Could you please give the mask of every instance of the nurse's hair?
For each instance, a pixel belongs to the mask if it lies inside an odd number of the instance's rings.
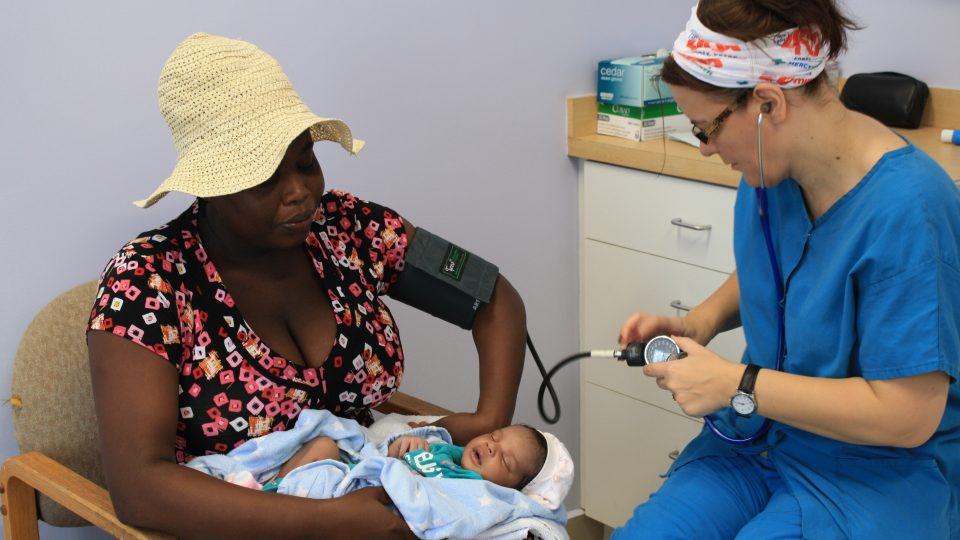
[[[697,16],[704,25],[715,32],[744,41],[753,41],[794,27],[807,28],[815,25],[821,30],[824,44],[829,44],[830,51],[829,58],[834,60],[845,49],[847,41],[846,31],[860,28],[853,19],[842,12],[835,0],[700,0],[697,10]],[[732,98],[744,92],[739,88],[723,88],[704,82],[689,74],[674,61],[671,56],[665,60],[661,75],[662,80],[671,85],[685,87],[705,93],[728,94]],[[807,93],[815,94],[826,81],[825,71],[803,87]]]

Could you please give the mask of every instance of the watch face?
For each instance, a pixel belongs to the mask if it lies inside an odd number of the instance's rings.
[[[742,393],[736,393],[731,400],[731,405],[735,412],[744,416],[752,414],[755,410],[756,406],[754,401],[749,395]]]

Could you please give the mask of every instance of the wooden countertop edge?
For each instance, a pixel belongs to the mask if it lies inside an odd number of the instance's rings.
[[[675,156],[667,154],[665,160],[663,152],[624,149],[611,144],[582,137],[568,137],[568,155],[574,157],[672,176],[717,185],[735,188],[739,185],[741,175],[724,164],[716,164],[706,161]],[[668,142],[675,144],[683,144],[672,141]]]
[[[596,106],[595,95],[567,98],[567,152],[569,156],[723,186],[737,188],[742,174],[731,169],[715,156],[707,158],[699,154],[699,150],[686,144],[671,140],[662,140],[639,142],[596,134]],[[940,164],[954,181],[960,181],[960,147],[939,142],[940,127],[926,125],[914,130],[900,129],[896,130]],[[939,95],[950,99],[941,99],[945,106],[957,102],[953,97],[960,95],[960,90],[950,90],[938,89]],[[939,117],[946,118],[944,107],[939,107]]]

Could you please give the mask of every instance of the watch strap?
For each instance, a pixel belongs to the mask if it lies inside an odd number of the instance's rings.
[[[758,373],[761,367],[755,364],[747,364],[746,368],[742,376],[738,389],[741,392],[752,395],[754,394],[754,389]]]

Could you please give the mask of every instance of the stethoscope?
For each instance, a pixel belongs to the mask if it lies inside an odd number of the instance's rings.
[[[550,380],[560,369],[572,362],[585,357],[612,357],[625,362],[630,366],[639,366],[682,358],[686,356],[673,339],[667,336],[658,336],[645,343],[631,343],[622,350],[596,350],[580,352],[565,358],[547,373],[528,334],[527,344],[536,362],[543,379],[538,392],[538,407],[541,416],[547,423],[554,424],[559,420],[560,410],[558,398]],[[763,128],[764,115],[762,111],[758,114],[757,125],[757,150],[760,186],[755,189],[761,227],[768,253],[776,289],[778,320],[778,337],[776,371],[782,370],[785,353],[785,289],[772,239],[769,220],[766,187],[763,169]],[[759,428],[752,434],[744,438],[730,437],[720,429],[712,415],[707,415],[703,420],[715,435],[726,442],[737,445],[747,445],[763,437],[769,429],[772,422],[765,418]],[[546,391],[549,391],[554,405],[554,416],[549,416],[545,411],[543,400]]]
[[[772,239],[769,220],[766,188],[763,163],[763,128],[764,113],[759,112],[757,122],[757,152],[760,186],[755,189],[759,216],[762,230],[769,257],[776,290],[778,319],[778,338],[776,371],[782,370],[785,353],[785,290]],[[771,421],[765,418],[760,427],[752,434],[743,438],[730,437],[722,432],[716,424],[715,420],[708,415],[704,419],[705,423],[717,437],[729,443],[737,445],[747,445],[763,437],[770,428]]]

